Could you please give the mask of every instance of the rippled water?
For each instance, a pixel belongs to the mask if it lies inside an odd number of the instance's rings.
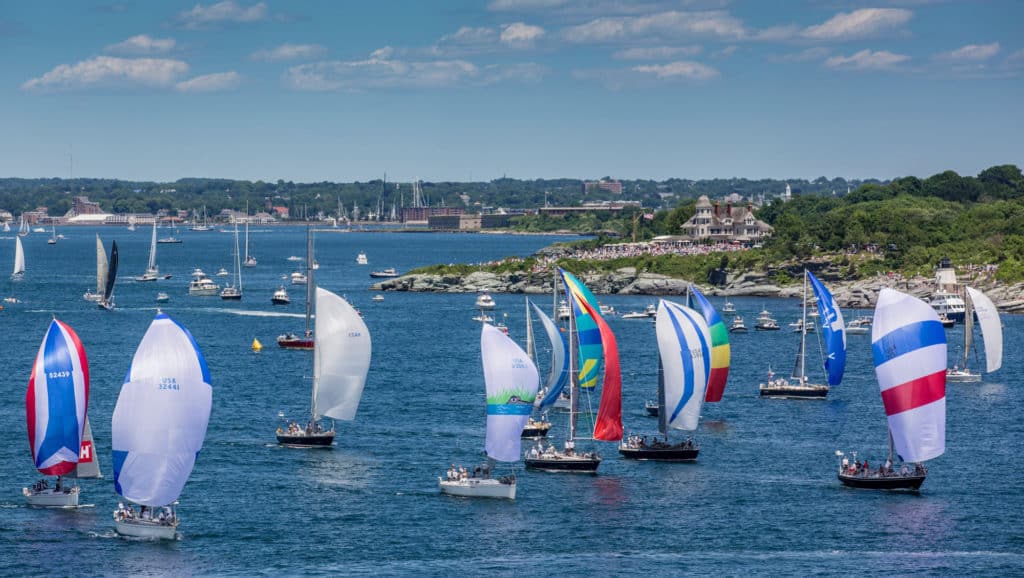
[[[153,285],[126,280],[144,271],[149,235],[142,230],[68,228],[68,239],[51,248],[42,234],[25,238],[29,273],[13,290],[25,302],[0,312],[6,338],[0,422],[12,434],[0,448],[0,574],[48,574],[506,574],[852,573],[1015,574],[1024,570],[1024,483],[1016,455],[1022,436],[1020,318],[1007,316],[1004,368],[981,383],[948,385],[947,454],[935,460],[919,496],[843,489],[835,478],[835,449],[856,450],[873,462],[884,458],[888,438],[870,360],[869,336],[850,336],[847,379],[824,402],[760,400],[755,392],[769,365],[788,372],[796,349],[795,334],[784,331],[733,335],[733,366],[723,403],[706,405],[697,438],[704,448],[697,464],[632,463],[620,460],[613,444],[580,441],[605,456],[598,477],[521,472],[516,502],[459,499],[438,494],[437,478],[452,461],[470,464],[479,458],[483,443],[484,399],[472,294],[386,294],[384,302],[371,302],[369,270],[530,254],[552,238],[485,235],[334,233],[317,236],[320,285],[345,295],[362,310],[373,338],[373,362],[357,420],[340,424],[337,446],[331,451],[281,449],[273,441],[279,411],[300,418],[308,405],[307,354],[279,350],[273,342],[278,333],[302,329],[302,288],[293,287],[290,307],[272,307],[270,296],[304,250],[301,228],[258,229],[252,236],[258,267],[245,270],[245,298],[240,304],[187,296],[187,273],[197,265],[210,273],[230,265],[231,235],[182,232],[183,245],[159,245],[158,264],[175,278]],[[154,294],[161,289],[172,296],[163,309],[190,329],[206,355],[213,379],[214,405],[205,446],[181,499],[181,539],[170,544],[117,538],[110,513],[117,503],[110,468],[110,416],[131,355],[155,311]],[[51,314],[77,329],[89,356],[92,379],[90,415],[106,480],[84,480],[82,501],[96,506],[68,512],[25,508],[20,488],[36,479],[24,430],[24,393],[31,364]],[[644,415],[643,402],[655,394],[656,351],[653,327],[647,320],[611,319],[623,357],[625,428],[638,433],[653,433],[657,423]],[[123,279],[116,292],[119,310],[105,313],[79,297],[95,281],[93,231],[120,245]],[[799,315],[796,300],[733,299],[749,322],[764,305],[786,326]],[[507,312],[513,338],[523,337],[523,296],[495,295],[499,315]],[[606,296],[601,300],[622,312],[643,307],[651,298]],[[13,239],[0,237],[0,264],[13,261]],[[556,415],[552,441],[563,440],[565,421]],[[259,355],[248,350],[254,336],[267,346]],[[370,266],[353,264],[359,250],[368,253]]]

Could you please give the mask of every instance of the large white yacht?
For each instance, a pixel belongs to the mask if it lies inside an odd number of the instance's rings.
[[[950,320],[956,323],[963,323],[966,309],[960,287],[957,281],[955,269],[951,265],[949,258],[945,257],[940,260],[935,277],[936,288],[931,297],[929,303],[940,317],[944,315]]]

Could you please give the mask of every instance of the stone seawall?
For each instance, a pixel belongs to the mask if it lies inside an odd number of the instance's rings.
[[[477,271],[464,276],[428,274],[407,275],[375,284],[370,289],[384,291],[467,293],[483,292],[521,294],[543,294],[552,292],[552,275],[551,271],[535,272],[525,271],[499,274]],[[930,297],[934,288],[933,280],[927,278],[893,279],[881,276],[862,280],[842,281],[837,273],[826,268],[815,273],[829,288],[842,308],[872,308],[882,287],[892,287],[925,299]],[[637,273],[634,268],[623,268],[611,273],[586,273],[578,276],[594,294],[672,296],[684,295],[689,281],[654,273]],[[744,296],[799,297],[803,291],[801,283],[792,283],[782,286],[776,284],[770,275],[759,272],[729,274],[726,286],[710,287],[703,283],[697,284],[706,294],[714,296]],[[959,280],[985,292],[1001,310],[1012,313],[1024,313],[1024,282],[1006,286],[988,278],[969,279],[964,277]],[[792,276],[799,279],[799,273]]]

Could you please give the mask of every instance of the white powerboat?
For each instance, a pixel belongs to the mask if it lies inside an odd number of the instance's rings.
[[[438,477],[440,492],[450,495],[468,497],[482,497],[514,500],[516,495],[516,477],[511,475],[499,479],[489,478],[471,478],[448,480]]]

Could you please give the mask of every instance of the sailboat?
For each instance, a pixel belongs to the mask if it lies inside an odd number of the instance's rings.
[[[729,342],[728,331],[721,317],[711,303],[699,290],[696,286],[691,284],[688,288],[688,307],[695,309],[694,300],[699,307],[711,335],[711,365],[705,395],[705,402],[714,403],[720,402],[723,396],[730,368],[731,351]]]
[[[917,490],[925,480],[928,471],[921,462],[943,455],[945,448],[946,403],[945,398],[947,344],[944,330],[934,309],[924,301],[892,289],[884,288],[879,293],[872,326],[872,347],[875,370],[888,423],[889,437],[889,459],[876,470],[872,470],[866,461],[859,465],[855,451],[852,465],[843,452],[837,450],[836,455],[843,460],[839,467],[838,478],[844,485],[861,488]],[[900,460],[905,463],[897,469],[895,460]]]
[[[127,223],[128,221],[127,230],[133,233],[136,229],[136,220],[134,216],[130,216],[129,215]]]
[[[487,464],[474,470],[473,475],[460,475],[451,469],[445,478],[438,478],[441,493],[460,496],[516,499],[516,479],[514,474],[495,478],[490,475],[493,461],[518,462],[521,449],[521,434],[533,408],[539,385],[539,375],[535,364],[521,348],[501,330],[489,324],[483,323],[480,343],[486,393],[486,435],[485,450],[488,460]]]
[[[567,361],[568,355],[568,344],[556,325],[538,306],[527,299],[527,353],[537,366],[538,357],[536,344],[534,338],[530,307],[540,320],[550,344],[550,366],[548,376],[540,395],[538,395],[534,404],[534,412],[539,416],[535,419],[531,416],[523,430],[522,438],[537,438],[546,436],[552,425],[546,418],[546,412],[557,403],[569,378]]]
[[[310,229],[306,228],[307,246],[306,271],[305,280],[306,288],[305,331],[301,337],[291,332],[278,336],[277,342],[280,347],[288,349],[305,350],[314,350],[314,335],[311,325],[312,305],[315,283],[314,275],[311,265],[313,261],[313,247]],[[275,292],[275,300],[279,294]],[[280,299],[273,301],[278,304]],[[283,297],[287,300],[287,293]]]
[[[562,269],[558,269],[573,313],[569,320],[569,389],[570,393],[569,436],[562,451],[550,446],[545,450],[532,449],[526,453],[525,463],[527,468],[556,472],[595,473],[602,459],[596,452],[576,452],[575,446],[580,388],[593,388],[597,382],[602,357],[605,368],[601,399],[592,439],[603,441],[620,441],[622,436],[621,409],[621,373],[619,365],[618,350],[614,335],[600,314],[596,298],[575,276]],[[578,361],[581,369],[575,369]]]
[[[24,221],[24,214],[20,215],[20,219],[18,235],[20,237],[24,237],[28,235],[30,231],[29,225]]]
[[[97,264],[96,273],[96,291],[94,292],[88,290],[83,294],[83,298],[88,301],[99,302],[103,299],[103,295],[106,284],[108,261],[105,249],[101,240],[98,234],[96,234],[96,260]]]
[[[51,238],[47,240],[47,244],[51,245],[55,245],[57,242],[57,236],[55,230],[55,224],[51,224],[52,230],[52,234]]]
[[[760,397],[804,399],[823,399],[827,396],[830,386],[838,385],[841,381],[845,367],[846,336],[844,323],[840,307],[826,287],[811,273],[805,269],[803,291],[803,312],[801,320],[800,341],[792,375],[793,383],[784,378],[769,379],[767,383],[759,384]],[[827,375],[828,384],[815,384],[809,382],[806,372],[806,353],[808,286],[812,287],[817,300],[817,306],[822,322],[822,333],[827,352],[823,362],[823,368]]]
[[[154,220],[152,230],[148,264],[145,273],[141,276],[135,277],[135,281],[145,282],[146,281],[155,281],[160,278],[159,269],[156,264],[155,258],[157,241],[156,220]]]
[[[249,224],[248,219],[245,224],[245,250],[244,267],[253,267],[257,265],[257,259],[249,253]]]
[[[53,318],[38,351],[26,392],[26,416],[29,442],[35,467],[42,475],[58,477],[53,487],[44,479],[22,490],[29,505],[51,507],[78,507],[80,490],[77,485],[69,486],[63,481],[63,477],[73,472],[78,464],[86,420],[89,391],[88,365],[84,349],[74,329]]]
[[[207,220],[206,206],[204,204],[203,209],[203,213],[202,220],[201,224],[196,223],[188,230],[193,231],[200,231],[200,232],[213,230],[211,229],[213,228],[209,226]]]
[[[237,222],[235,223],[234,232],[234,254],[235,258],[234,267],[234,272],[235,284],[227,284],[220,294],[220,297],[224,300],[241,300],[243,295],[242,288],[240,258],[238,232]]]
[[[112,422],[112,436],[114,483],[116,492],[130,503],[126,508],[120,505],[114,513],[116,533],[127,536],[167,539],[174,539],[179,523],[175,508],[180,495],[194,466],[205,437],[212,404],[211,378],[206,361],[191,333],[183,326],[159,310],[135,352],[115,406]],[[138,512],[132,506],[133,502],[141,507]]]
[[[23,246],[20,238],[15,238],[16,243],[15,246],[15,255],[13,271],[11,276],[12,280],[19,280],[23,278],[25,271],[25,258]]]
[[[11,231],[11,229],[8,221],[4,221],[2,230],[6,233]]]
[[[973,334],[974,318],[977,317],[981,329],[986,359],[986,372],[991,373],[1001,368],[1003,343],[1002,328],[997,309],[994,304],[982,291],[966,286],[963,351],[959,363],[947,371],[946,378],[948,382],[981,382],[981,373],[972,371],[969,367],[970,354],[973,350]]]
[[[108,311],[114,308],[113,294],[115,285],[118,267],[118,250],[116,240],[112,242],[111,252],[108,261],[108,267],[106,276],[103,296],[99,302],[99,307]]]
[[[646,436],[631,435],[620,444],[619,451],[625,458],[643,460],[672,461],[696,461],[700,448],[692,438],[674,444],[670,442],[669,428],[693,431],[699,426],[700,411],[703,404],[712,370],[712,340],[711,331],[701,314],[690,308],[665,300],[660,300],[656,317],[656,329],[659,357],[658,386],[658,409],[659,431],[664,436],[664,440],[657,439],[647,440]]]
[[[366,380],[371,358],[371,339],[368,329],[357,311],[343,298],[327,290],[316,287],[315,341],[313,359],[312,399],[309,420],[304,427],[293,421],[285,428],[277,428],[277,439],[279,444],[290,447],[329,447],[335,438],[334,420],[354,420]],[[320,420],[325,417],[333,419],[329,431]]]

